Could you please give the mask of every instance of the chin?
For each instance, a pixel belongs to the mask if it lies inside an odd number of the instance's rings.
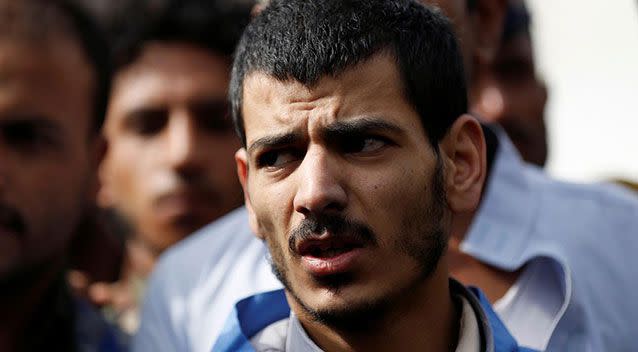
[[[297,300],[301,307],[313,320],[336,329],[349,331],[369,328],[375,321],[382,317],[391,305],[390,295],[379,295],[378,292],[370,292],[359,285],[345,285],[337,287],[331,286],[325,286],[314,290],[303,297],[300,297],[293,293],[293,297]]]
[[[333,293],[332,297],[327,299],[323,302],[312,307],[304,307],[305,309],[315,321],[341,331],[364,331],[368,329],[385,316],[385,313],[391,305],[390,300],[383,297],[366,297]]]

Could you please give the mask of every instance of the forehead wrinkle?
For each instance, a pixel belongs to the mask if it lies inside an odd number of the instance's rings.
[[[259,109],[262,113],[268,110],[269,125],[258,124],[260,133],[270,130],[278,130],[282,128],[295,130],[304,135],[308,133],[312,122],[317,120],[317,116],[321,121],[326,114],[334,118],[338,110],[333,103],[324,99],[333,99],[334,90],[310,88],[294,80],[282,81],[265,73],[257,72],[249,74],[244,90],[244,109],[250,104],[255,117],[259,117],[259,112],[254,109]],[[248,115],[245,115],[245,122],[246,126],[250,125]]]
[[[284,80],[280,80],[264,72],[259,71],[255,71],[246,76],[243,94],[245,100],[248,90],[252,93],[256,90],[263,90],[260,96],[264,103],[271,105],[277,105],[290,106],[294,108],[289,110],[297,110],[301,111],[314,109],[320,102],[326,98],[337,95],[341,90],[334,84],[339,82],[331,77],[322,77],[320,81],[311,87],[304,84],[293,79]]]

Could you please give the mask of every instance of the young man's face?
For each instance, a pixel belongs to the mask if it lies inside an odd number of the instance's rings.
[[[266,240],[272,256],[273,267],[290,293],[302,307],[327,319],[343,317],[377,307],[417,287],[435,271],[447,241],[448,225],[443,171],[416,112],[405,99],[398,69],[393,58],[380,54],[334,78],[324,78],[312,89],[293,81],[282,82],[260,72],[249,74],[245,81],[242,107],[248,148],[237,153],[238,166],[254,231]]]
[[[30,43],[7,37],[0,39],[0,278],[42,264],[63,251],[89,198],[90,189],[95,186],[93,168],[96,164],[98,139],[91,136],[93,126],[94,80],[92,71],[81,50],[75,42],[52,33],[46,41]]]
[[[234,152],[240,147],[227,114],[227,89],[229,77],[229,59],[214,54],[208,50],[187,45],[166,43],[152,43],[145,46],[140,56],[131,64],[117,74],[108,113],[105,131],[109,147],[101,172],[103,187],[100,197],[105,205],[114,207],[133,225],[136,232],[149,245],[159,252],[241,204],[241,189],[237,180],[233,159]]]

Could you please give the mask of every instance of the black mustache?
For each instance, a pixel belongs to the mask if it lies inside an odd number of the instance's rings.
[[[25,235],[26,229],[26,223],[20,213],[15,209],[11,207],[4,204],[0,203],[0,227],[6,228],[15,233],[21,237]]]
[[[333,237],[346,237],[354,239],[365,244],[373,245],[377,244],[376,236],[368,226],[362,223],[348,219],[339,215],[326,214],[306,218],[289,234],[289,248],[292,253],[296,253],[297,243],[320,235],[325,232],[329,232]]]

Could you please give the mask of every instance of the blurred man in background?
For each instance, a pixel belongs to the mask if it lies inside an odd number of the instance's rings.
[[[99,194],[100,205],[113,211],[128,225],[127,254],[122,281],[117,285],[94,285],[89,293],[98,303],[111,305],[126,331],[133,333],[137,326],[137,308],[145,280],[159,254],[177,242],[241,204],[242,195],[234,167],[233,154],[240,147],[228,114],[227,90],[230,72],[230,58],[243,27],[248,21],[252,5],[219,6],[217,2],[195,1],[174,2],[159,11],[147,11],[143,5],[151,2],[136,2],[129,13],[131,17],[114,36],[115,76],[104,132],[109,146],[100,170],[102,185]]]
[[[0,351],[35,351],[51,349],[65,351],[115,351],[119,345],[115,333],[85,301],[72,297],[65,278],[68,261],[68,248],[87,209],[92,209],[97,185],[96,168],[105,148],[99,132],[105,115],[110,83],[110,66],[105,42],[92,22],[76,8],[62,1],[23,0],[1,0],[0,5],[0,290],[2,294],[0,301]]]
[[[502,126],[514,143],[525,161],[543,167],[547,159],[547,140],[544,114],[547,97],[547,90],[544,83],[539,79],[536,70],[530,31],[530,16],[525,5],[522,0],[510,0],[505,21],[503,36],[494,61],[491,65],[482,66],[476,74],[473,92],[476,102],[475,107],[478,114],[484,121],[497,123]]]

